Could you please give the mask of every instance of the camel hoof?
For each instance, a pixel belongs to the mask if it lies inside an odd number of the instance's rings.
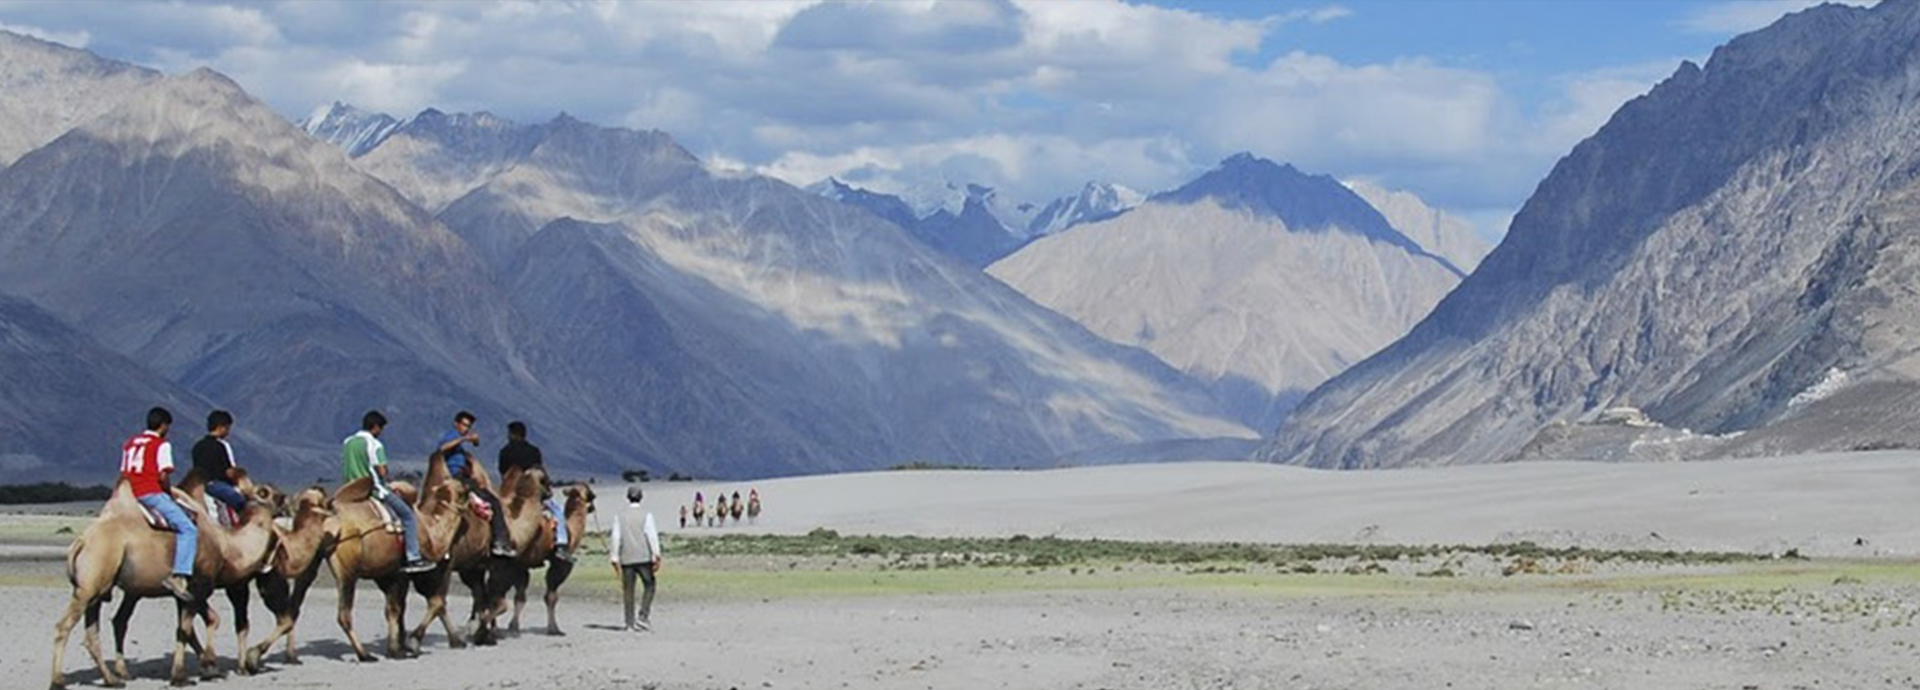
[[[565,632],[557,628],[549,628],[546,632],[547,636],[562,637],[566,636]]]
[[[370,654],[358,654],[357,658],[360,662],[367,663],[375,663],[380,659]]]
[[[283,661],[283,665],[294,666],[299,666],[303,665],[303,661],[296,657],[288,655]]]
[[[451,649],[463,649],[468,646],[466,641],[458,638],[450,638],[448,642]]]

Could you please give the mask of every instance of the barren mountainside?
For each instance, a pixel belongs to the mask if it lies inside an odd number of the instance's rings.
[[[1308,390],[1401,336],[1461,278],[1448,263],[1428,254],[1387,224],[1380,214],[1338,182],[1242,154],[1192,182],[1120,215],[1041,239],[989,268],[989,272],[1038,302],[1067,315],[1109,339],[1146,348],[1170,364],[1208,383],[1249,424],[1269,427]]]
[[[1371,467],[1492,462],[1521,457],[1527,445],[1571,447],[1565,424],[1589,422],[1609,408],[1637,407],[1659,428],[1684,431],[1685,457],[1761,454],[1910,443],[1920,436],[1920,368],[1912,342],[1920,321],[1912,296],[1920,267],[1920,3],[1887,2],[1870,9],[1828,5],[1799,12],[1717,49],[1704,68],[1687,63],[1646,95],[1624,105],[1605,126],[1560,161],[1515,218],[1504,242],[1407,337],[1315,391],[1280,428],[1262,458],[1327,467]]]

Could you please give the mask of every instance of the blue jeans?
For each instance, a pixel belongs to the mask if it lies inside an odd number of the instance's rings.
[[[198,529],[195,524],[184,510],[166,493],[155,493],[139,497],[139,502],[162,515],[174,529],[176,534],[172,574],[191,577],[196,554]]]
[[[417,531],[417,521],[413,511],[403,498],[388,490],[379,499],[392,511],[402,524],[405,550],[408,563],[423,559],[420,549]]]
[[[246,506],[246,499],[233,485],[225,481],[213,480],[205,484],[206,493],[210,495],[233,510],[236,515],[243,513]]]
[[[567,525],[563,508],[556,498],[548,498],[543,501],[548,513],[556,518],[556,530],[555,539],[556,546],[563,546],[570,543]]]

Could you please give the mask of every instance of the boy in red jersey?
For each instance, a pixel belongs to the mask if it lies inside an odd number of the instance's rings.
[[[168,483],[169,476],[174,467],[171,444],[165,439],[172,421],[170,412],[162,407],[154,407],[148,412],[145,431],[130,438],[123,446],[120,468],[122,478],[127,481],[139,502],[163,516],[176,532],[172,574],[163,584],[170,594],[183,601],[193,601],[189,586],[197,545],[197,527],[187,514],[173,499]]]

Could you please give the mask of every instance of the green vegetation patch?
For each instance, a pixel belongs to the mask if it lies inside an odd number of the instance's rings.
[[[1140,563],[1162,565],[1267,564],[1289,568],[1330,560],[1370,562],[1438,558],[1459,554],[1476,554],[1503,560],[1518,559],[1687,565],[1726,564],[1772,560],[1773,556],[1732,552],[1659,551],[1543,547],[1530,542],[1481,546],[1216,543],[1147,542],[1015,535],[1003,538],[980,538],[897,536],[844,536],[823,527],[804,535],[733,535],[667,538],[667,545],[674,553],[709,556],[750,556],[879,557],[936,568],[967,566],[1026,568],[1049,568],[1097,563]]]

